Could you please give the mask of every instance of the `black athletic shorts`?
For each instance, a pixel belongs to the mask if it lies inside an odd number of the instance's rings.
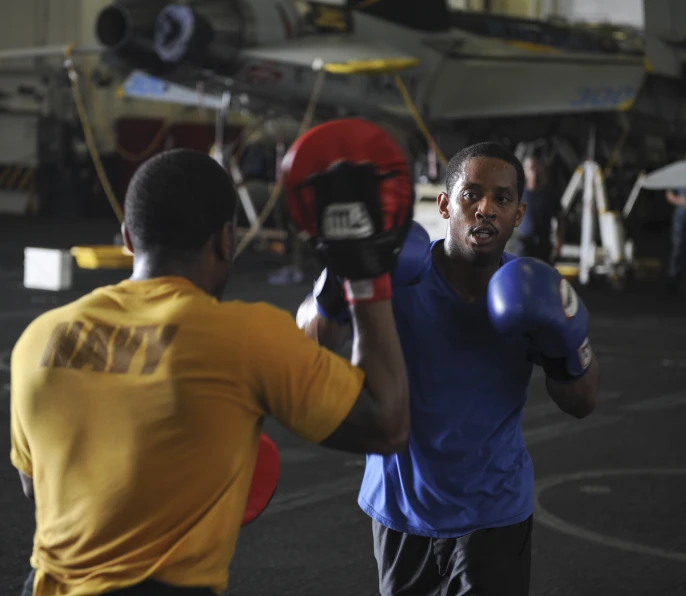
[[[107,592],[107,596],[215,596],[214,592],[208,588],[183,588],[161,583],[152,580],[148,580],[140,584],[119,590]],[[22,596],[33,596],[33,588],[35,573],[32,569],[24,585]]]
[[[383,596],[528,596],[529,590],[531,559],[531,541],[533,516],[520,523],[503,527],[479,530],[458,538],[439,539],[406,534],[392,530],[373,520],[374,551],[379,573],[379,593]]]

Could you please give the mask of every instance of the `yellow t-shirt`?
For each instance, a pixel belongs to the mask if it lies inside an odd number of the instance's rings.
[[[35,596],[78,596],[121,588],[149,578],[181,586],[205,586],[219,593],[228,585],[228,570],[240,528],[265,415],[271,415],[299,437],[316,444],[331,434],[349,413],[364,383],[364,373],[346,360],[318,346],[298,328],[290,314],[265,303],[219,302],[183,278],[167,277],[103,287],[70,304],[45,313],[29,325],[13,349],[11,365],[11,462],[33,480],[36,500],[36,530],[31,564],[36,568]]]

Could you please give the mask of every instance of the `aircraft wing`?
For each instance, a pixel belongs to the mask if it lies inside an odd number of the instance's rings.
[[[382,43],[371,43],[358,41],[345,36],[327,35],[324,40],[320,37],[295,40],[283,44],[243,50],[242,55],[247,58],[293,64],[317,70],[322,69],[335,74],[379,74],[402,71],[419,65],[419,60],[413,56]]]
[[[662,190],[686,187],[686,161],[679,161],[658,169],[647,175],[642,184],[642,187],[651,190]]]
[[[222,105],[222,99],[221,95],[211,93],[200,96],[196,90],[187,86],[176,84],[148,74],[142,71],[133,70],[116,92],[119,98],[132,98],[153,100],[177,105],[196,106],[201,105],[207,108],[220,109]]]

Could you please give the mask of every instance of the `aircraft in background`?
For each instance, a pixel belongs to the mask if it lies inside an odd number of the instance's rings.
[[[231,91],[232,109],[246,108],[250,113],[303,118],[321,70],[327,72],[315,106],[318,120],[357,114],[385,122],[417,137],[416,115],[420,116],[447,155],[475,139],[498,138],[511,144],[557,137],[567,140],[568,149],[558,148],[572,169],[586,147],[591,126],[600,140],[618,138],[629,122],[637,138],[683,138],[682,64],[686,64],[686,34],[677,33],[686,19],[686,4],[677,0],[645,1],[646,28],[643,35],[625,28],[573,26],[449,9],[447,0],[400,2],[392,0],[192,0],[116,0],[100,12],[94,25],[103,62],[119,72],[121,96],[197,106],[200,89],[204,106],[221,108],[225,91]],[[426,144],[419,142],[415,154],[426,150]],[[398,79],[406,91],[405,97],[398,87]],[[597,150],[609,152],[600,142]],[[647,152],[656,152],[647,142]]]
[[[176,4],[152,0],[118,0],[100,12],[96,25],[97,36],[110,63],[133,71],[122,87],[123,95],[175,102],[197,101],[196,85],[202,81],[205,98],[219,106],[223,89],[229,89],[236,95],[247,94],[250,111],[270,110],[290,114],[304,114],[320,69],[328,73],[316,107],[322,118],[356,114],[413,124],[411,109],[392,78],[397,72],[426,125],[440,127],[473,119],[510,118],[629,110],[638,97],[646,74],[644,56],[603,42],[603,38],[589,33],[563,36],[564,28],[551,26],[531,43],[531,22],[450,11],[445,0],[400,3],[389,0],[353,0],[342,5],[292,0],[199,0]]]
[[[618,139],[624,136],[623,165],[630,169],[648,168],[673,157],[686,136],[682,120],[684,109],[682,64],[686,64],[686,36],[675,33],[686,20],[686,4],[673,0],[645,1],[645,32],[618,27],[582,27],[449,9],[447,0],[400,2],[392,0],[189,0],[177,4],[162,0],[116,0],[99,14],[95,26],[104,62],[121,71],[125,79],[118,92],[123,96],[197,106],[201,88],[203,105],[220,108],[224,91],[232,92],[232,109],[247,109],[250,113],[303,118],[321,70],[327,72],[316,103],[316,119],[361,115],[384,123],[407,139],[409,149],[427,171],[427,145],[416,124],[418,115],[447,156],[469,143],[488,138],[502,140],[513,146],[544,140],[562,176],[568,178],[586,154],[590,136],[596,139],[595,159],[607,162]]]

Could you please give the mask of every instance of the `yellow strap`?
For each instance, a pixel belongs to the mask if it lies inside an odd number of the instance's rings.
[[[98,151],[97,144],[88,116],[79,84],[79,77],[73,59],[73,50],[77,45],[72,42],[65,50],[66,63],[72,90],[79,117],[84,133],[85,139],[99,179],[109,202],[119,222],[123,222],[123,212],[118,202],[108,179]]]
[[[447,167],[448,161],[426,126],[402,79],[397,73],[394,78],[397,87],[409,111],[428,144],[433,148],[444,167]]]

